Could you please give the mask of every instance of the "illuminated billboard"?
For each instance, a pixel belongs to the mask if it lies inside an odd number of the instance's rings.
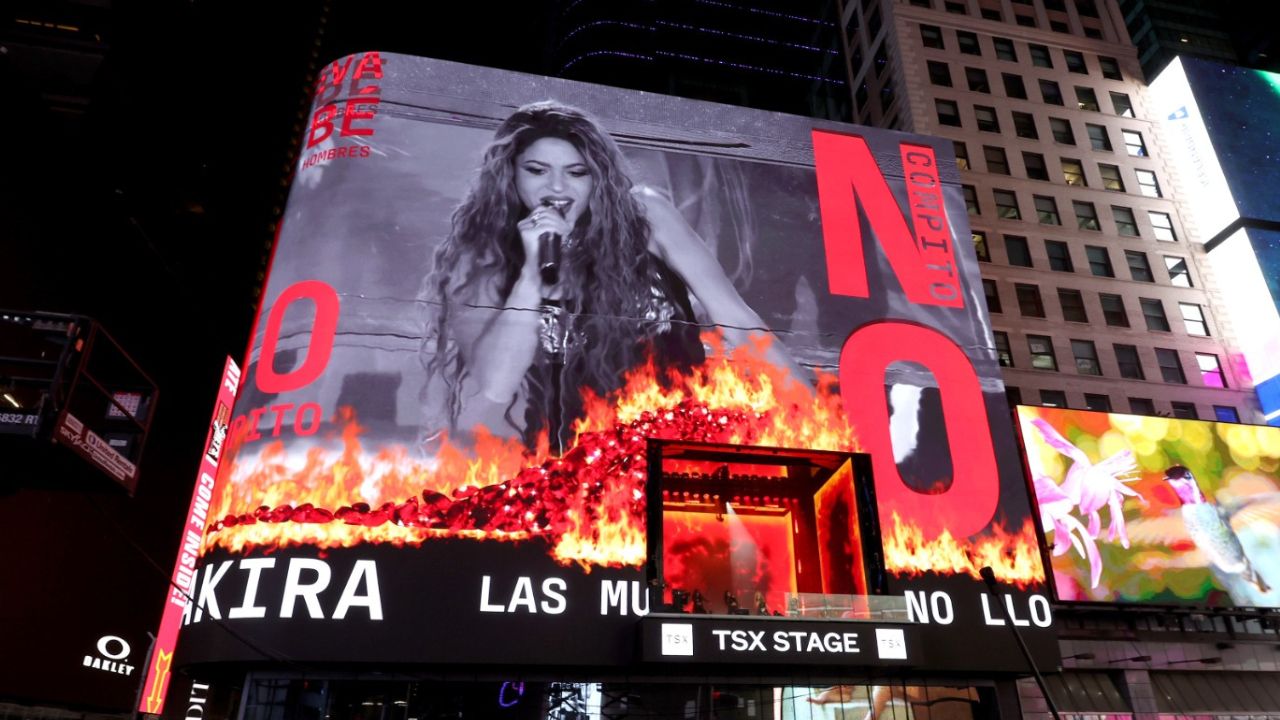
[[[142,713],[159,714],[164,708],[172,675],[171,671],[183,614],[190,599],[196,579],[195,570],[205,530],[209,523],[209,510],[219,463],[228,431],[231,412],[240,381],[241,371],[233,359],[227,357],[221,375],[209,428],[200,458],[199,468],[182,533],[158,630],[155,634],[143,681],[137,710]]]
[[[286,657],[320,662],[485,663],[622,666],[639,661],[643,616],[672,607],[674,590],[707,598],[729,633],[736,614],[798,616],[803,593],[852,596],[875,588],[899,596],[909,615],[881,649],[870,629],[836,633],[859,665],[887,662],[974,669],[955,633],[992,628],[987,667],[1015,671],[1023,665],[1004,617],[1008,610],[1039,653],[1055,653],[1039,552],[949,141],[395,55],[366,53],[339,60],[322,73],[228,437],[179,660],[189,662]],[[842,453],[868,462],[807,470],[796,462],[782,469],[672,468],[669,504],[649,492],[648,450],[654,441]],[[674,541],[664,546],[672,575],[651,578],[648,513],[657,511],[671,539],[700,522],[708,546],[743,549],[732,563],[695,564]],[[815,630],[793,662],[815,661],[832,646]],[[978,570],[989,565],[999,580],[999,597],[986,598]],[[874,507],[857,490],[874,477]],[[881,543],[866,545],[875,518]],[[744,566],[779,569],[768,579]],[[896,657],[920,646],[929,656]],[[780,518],[805,517],[790,530]]]
[[[1189,58],[1177,58],[1151,83],[1151,95],[1165,132],[1172,169],[1183,189],[1180,197],[1200,230],[1214,274],[1231,281],[1219,283],[1224,304],[1234,325],[1239,328],[1238,341],[1268,424],[1280,425],[1280,202],[1273,191],[1280,181],[1280,168],[1275,161],[1280,143],[1273,130],[1280,115],[1280,74]]]
[[[1028,468],[1035,490],[1041,527],[1051,554],[1055,591],[1060,601],[1122,602],[1257,607],[1280,607],[1280,428],[1171,418],[1020,406],[1018,412]]]

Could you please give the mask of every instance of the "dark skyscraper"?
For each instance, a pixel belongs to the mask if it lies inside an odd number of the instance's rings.
[[[1138,49],[1139,60],[1147,80],[1152,80],[1175,56],[1184,55],[1272,70],[1280,69],[1277,58],[1273,56],[1274,34],[1259,26],[1258,20],[1271,5],[1251,0],[1209,3],[1196,0],[1121,0],[1119,5],[1133,43]]]
[[[805,0],[801,2],[750,3],[718,0],[667,0],[660,2],[610,2],[589,0],[560,2],[554,12],[549,72],[566,78],[829,119],[849,119],[849,95],[834,21],[837,14],[833,0]]]

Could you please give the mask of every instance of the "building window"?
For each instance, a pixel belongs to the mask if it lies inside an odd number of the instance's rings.
[[[1129,397],[1129,404],[1131,413],[1141,415],[1156,415],[1154,403],[1151,399],[1143,398]]]
[[[1039,224],[1056,225],[1061,225],[1061,222],[1055,199],[1049,196],[1037,196],[1033,196]]]
[[[990,279],[983,279],[982,283],[989,313],[1002,313],[1002,307],[997,285],[995,281]]]
[[[1086,230],[1100,231],[1100,225],[1094,204],[1090,202],[1073,201],[1073,207],[1079,229]]]
[[[1125,255],[1132,279],[1136,281],[1147,282],[1154,282],[1154,276],[1145,253],[1141,251],[1125,250]]]
[[[1239,415],[1235,408],[1228,406],[1213,405],[1216,420],[1220,422],[1239,422]]]
[[[1064,157],[1060,159],[1064,181],[1069,185],[1083,187],[1087,187],[1087,182],[1085,177],[1082,163],[1078,160]]]
[[[971,32],[961,31],[957,31],[957,35],[958,45],[961,53],[981,56],[981,52],[977,35]]]
[[[1074,135],[1069,121],[1064,119],[1051,117],[1049,119],[1054,140],[1059,143],[1067,145],[1075,145]]]
[[[994,8],[980,8],[980,14],[984,19],[991,20],[998,22],[1002,20],[1002,16],[999,10]]]
[[[1053,81],[1041,79],[1039,85],[1044,103],[1062,106],[1064,101],[1059,85]]]
[[[1086,123],[1086,128],[1090,141],[1092,149],[1096,151],[1112,151],[1113,148],[1106,127],[1101,125],[1091,124]]]
[[[1013,111],[1012,115],[1016,133],[1018,137],[1033,139],[1038,139],[1038,134],[1035,123],[1034,116],[1026,112]]]
[[[973,185],[962,185],[962,190],[968,214],[977,216],[981,214],[977,193]]]
[[[970,91],[988,94],[990,93],[990,88],[987,76],[984,70],[978,68],[966,67],[965,72],[968,88]]]
[[[1098,18],[1099,14],[1094,0],[1076,0],[1077,11],[1080,16],[1085,17]]]
[[[1140,304],[1146,323],[1147,329],[1151,331],[1170,332],[1171,328],[1161,302],[1159,299],[1144,298],[1140,298]]]
[[[1000,129],[995,109],[993,107],[974,105],[974,111],[978,130],[988,132],[999,133]]]
[[[1138,237],[1139,235],[1137,223],[1132,210],[1129,208],[1121,206],[1112,206],[1113,215],[1115,222],[1118,234],[1122,236],[1131,237]]]
[[[1001,367],[1014,367],[1008,333],[1001,331],[994,331],[994,337],[998,360]]]
[[[1028,49],[1034,66],[1046,68],[1052,68],[1053,64],[1049,49],[1045,46],[1036,44],[1029,44]]]
[[[1047,336],[1029,335],[1027,337],[1032,367],[1038,369],[1055,371],[1058,369],[1051,338]]]
[[[1141,193],[1146,196],[1156,198],[1162,197],[1161,191],[1155,173],[1149,170],[1135,169],[1135,173],[1137,178]]]
[[[1025,284],[1015,284],[1015,292],[1021,315],[1028,317],[1037,317],[1042,318],[1046,317],[1039,287],[1035,285]]]
[[[953,147],[958,169],[967,170],[971,169],[966,143],[959,141],[953,141]]]
[[[1005,219],[1021,220],[1021,216],[1015,193],[1011,191],[995,189],[993,193],[998,218]]]
[[[1109,252],[1106,247],[1098,246],[1086,246],[1086,252],[1088,259],[1091,273],[1095,276],[1104,277],[1115,277],[1112,264],[1109,257]]]
[[[847,37],[851,38],[850,42],[857,42],[855,35],[860,26],[860,15],[856,11],[850,14],[850,15],[845,27]],[[860,66],[860,63],[855,63],[854,67]]]
[[[1061,307],[1063,312],[1064,320],[1073,322],[1088,323],[1088,317],[1081,292],[1077,290],[1059,288],[1058,293]]]
[[[1065,408],[1067,407],[1066,397],[1063,391],[1043,389],[1039,391],[1042,406]]]
[[[955,14],[967,14],[967,7],[965,3],[952,0],[946,0],[944,3],[944,8],[947,12]]]
[[[1126,93],[1112,92],[1110,94],[1115,114],[1122,117],[1134,118],[1135,114],[1129,97]]]
[[[1007,61],[1014,62],[1018,60],[1015,48],[1013,42],[1007,38],[993,37],[993,43],[997,58]]]
[[[1075,91],[1079,110],[1094,111],[1100,110],[1095,92],[1091,88],[1076,86]]]
[[[1070,255],[1069,246],[1065,242],[1050,240],[1046,240],[1045,244],[1051,270],[1062,272],[1074,272],[1073,262]]]
[[[983,150],[988,173],[1011,175],[1006,153],[1002,148],[991,146],[984,146]]]
[[[1120,376],[1126,379],[1144,380],[1145,376],[1136,346],[1125,344],[1115,344],[1114,348]]]
[[[1105,321],[1108,326],[1119,327],[1128,327],[1130,326],[1126,310],[1124,306],[1123,299],[1120,295],[1103,293],[1099,295]]]
[[[875,75],[878,79],[888,66],[887,43],[881,41],[873,52],[873,59]]]
[[[943,62],[929,60],[927,63],[930,82],[935,85],[948,87],[952,87],[952,82],[949,65]]]
[[[1205,386],[1217,388],[1228,388],[1225,377],[1217,355],[1205,353],[1195,353],[1202,381]]]
[[[939,124],[958,127],[962,125],[957,103],[953,101],[941,99],[935,99],[935,106],[937,113]]]
[[[881,17],[879,17],[879,7],[878,5],[872,10],[872,14],[868,15],[867,20],[867,41],[876,40],[876,37],[879,36],[879,28],[881,28]],[[877,59],[877,64],[880,62]],[[883,50],[883,43],[881,45]],[[865,5],[863,9],[865,10]]]
[[[1105,394],[1098,394],[1084,393],[1086,409],[1103,412],[1111,412],[1112,408],[1109,396]]]
[[[1069,26],[1065,21],[1057,20],[1051,18],[1049,23],[1050,25],[1050,29],[1056,32],[1065,33],[1069,33]]]
[[[985,231],[975,230],[971,231],[976,256],[979,261],[990,262],[989,248]]]
[[[893,77],[889,77],[885,81],[880,90],[880,102],[882,110],[889,108],[892,104],[894,97]],[[886,128],[894,128],[897,119],[891,116],[883,122]]]
[[[1015,20],[1017,25],[1025,27],[1031,27],[1033,28],[1037,26],[1036,20],[1034,16],[1026,15],[1018,13],[1015,13]]]
[[[1188,384],[1176,350],[1161,348],[1154,348],[1164,382],[1178,384]]]
[[[1127,151],[1130,156],[1141,157],[1147,156],[1147,150],[1142,136],[1140,132],[1127,130],[1121,130],[1123,136]]]
[[[1179,302],[1179,306],[1181,315],[1183,319],[1186,332],[1190,335],[1199,336],[1209,336],[1207,322],[1202,308],[1199,304]]]
[[[910,0],[910,4],[914,6],[929,8],[932,8],[932,0]]]
[[[1108,190],[1123,192],[1125,188],[1119,167],[1115,165],[1099,163],[1099,172],[1103,183],[1103,187]]]
[[[1005,235],[1004,238],[1007,258],[1010,265],[1025,267],[1033,267],[1033,262],[1029,250],[1029,246],[1025,237],[1013,235]]]
[[[1006,95],[1011,98],[1022,99],[1027,99],[1027,92],[1022,77],[1016,74],[1002,73],[1002,77]]]
[[[1015,386],[1005,385],[1006,398],[1010,408],[1022,404],[1021,389]]]
[[[868,84],[864,81],[858,88],[855,94],[855,101],[856,105],[865,116],[868,112],[867,103],[869,91]]]
[[[1198,414],[1193,403],[1178,401],[1171,401],[1171,406],[1172,414],[1175,418],[1184,419],[1189,419],[1193,420],[1198,419]]]
[[[924,46],[929,48],[944,49],[944,43],[942,33],[940,27],[929,25],[921,25],[920,30],[922,42]]]
[[[1177,256],[1164,256],[1164,260],[1170,279],[1170,283],[1175,286],[1188,288],[1193,287],[1187,264],[1185,259]]]
[[[1098,62],[1102,74],[1106,79],[1119,80],[1123,79],[1118,62],[1115,58],[1104,56],[1098,56]]]
[[[1044,156],[1038,153],[1024,151],[1022,154],[1027,178],[1048,181],[1049,177],[1045,161]]]
[[[1173,228],[1170,215],[1166,213],[1154,211],[1148,211],[1149,219],[1153,228],[1153,233],[1158,241],[1176,242],[1177,238]]]
[[[1087,74],[1088,70],[1086,64],[1084,54],[1074,51],[1064,50],[1063,53],[1066,66],[1069,72],[1081,74]]]
[[[1094,342],[1085,340],[1074,340],[1070,341],[1077,371],[1079,374],[1100,376],[1102,374]]]

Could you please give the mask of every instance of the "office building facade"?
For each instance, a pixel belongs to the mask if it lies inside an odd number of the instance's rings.
[[[844,9],[858,122],[947,137],[955,143],[987,296],[1011,402],[1249,422],[1261,420],[1250,391],[1250,379],[1230,341],[1236,329],[1215,308],[1215,284],[1199,245],[1200,231],[1180,213],[1136,57],[1114,3],[913,1],[849,3]]]
[[[1263,421],[1235,336],[1250,329],[1233,325],[1217,288],[1233,279],[1215,276],[1201,244],[1218,229],[1200,228],[1185,214],[1164,149],[1166,142],[1119,6],[1112,2],[1046,0],[903,0],[899,2],[849,2],[842,10],[854,90],[855,122],[950,138],[954,143],[1010,403],[1252,423]],[[1062,712],[1145,714],[1263,710],[1267,699],[1254,701],[1246,689],[1220,699],[1207,688],[1225,683],[1257,688],[1278,668],[1271,658],[1274,626],[1267,617],[1198,613],[1186,606],[1166,614],[1111,605],[1060,605],[1063,673],[1049,677],[1050,692]],[[1052,707],[1030,680],[1021,683],[1023,717],[1048,717]]]

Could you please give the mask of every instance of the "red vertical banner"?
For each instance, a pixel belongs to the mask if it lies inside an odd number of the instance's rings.
[[[177,557],[170,581],[163,613],[147,669],[138,710],[145,713],[156,714],[162,713],[170,678],[170,670],[184,611],[194,590],[196,564],[208,519],[209,509],[218,466],[227,433],[241,373],[237,364],[229,356],[225,364],[208,433],[200,462],[200,466],[183,530]]]

